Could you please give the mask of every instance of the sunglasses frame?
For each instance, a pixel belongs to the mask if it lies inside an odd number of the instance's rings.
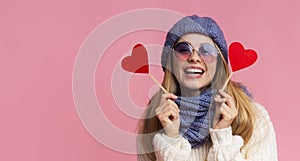
[[[204,62],[209,63],[210,63],[209,61],[205,61],[205,58],[204,58],[202,54],[201,56],[199,49],[201,48],[201,46],[198,50],[193,47],[193,45],[192,45],[187,41],[181,41],[183,42],[176,43],[172,46],[175,46],[173,47],[172,48],[174,54],[175,52],[179,54],[177,55],[180,55],[180,52],[176,51],[175,48],[180,44],[185,44],[189,46],[189,48],[192,48],[191,54],[188,55],[188,57],[191,57],[194,53],[196,51],[199,57],[200,56],[204,61]],[[213,45],[208,43],[204,43],[207,44],[215,48],[215,51],[217,55],[213,55],[211,54],[212,57],[217,58],[218,52],[219,52],[217,48]],[[188,59],[187,57],[186,60]],[[183,60],[185,60],[184,58]]]
[[[216,43],[214,41],[213,45],[214,43],[214,46],[217,50],[218,55],[220,56],[223,62],[225,69],[227,77],[229,77],[230,73],[229,72],[228,65],[220,49]],[[178,43],[174,43],[172,46],[171,50],[172,52],[176,52],[174,48]],[[185,42],[189,44],[189,45],[193,47],[194,51],[195,50],[194,48],[189,42],[185,41],[183,42]]]

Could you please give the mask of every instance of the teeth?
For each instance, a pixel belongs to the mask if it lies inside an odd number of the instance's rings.
[[[200,69],[190,68],[189,68],[185,70],[186,73],[191,74],[203,74],[204,71]]]
[[[192,69],[188,69],[185,71],[190,72],[202,72],[202,70],[198,69],[193,69],[195,68]]]

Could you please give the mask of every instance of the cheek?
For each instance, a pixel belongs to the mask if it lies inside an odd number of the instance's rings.
[[[172,72],[178,80],[179,77],[180,79],[180,70],[183,64],[182,62],[177,61],[173,61],[173,67]]]
[[[209,78],[212,80],[216,72],[216,63],[213,63],[207,66],[207,67]]]

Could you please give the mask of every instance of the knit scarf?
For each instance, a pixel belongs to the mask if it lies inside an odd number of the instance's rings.
[[[209,136],[209,128],[211,128],[212,123],[215,113],[215,105],[211,104],[213,103],[212,98],[216,95],[216,91],[209,88],[203,91],[202,91],[200,95],[193,97],[188,97],[178,96],[175,102],[178,106],[180,110],[180,127],[179,131],[180,135],[187,139],[191,145],[192,148],[197,148],[205,143]],[[238,84],[244,93],[252,100],[252,95],[243,84]]]
[[[207,90],[202,91],[200,95],[193,97],[188,97],[178,96],[178,97],[175,101],[175,103],[179,106],[180,112],[180,127],[179,131],[182,136],[188,140],[192,147],[192,148],[196,148],[204,144],[205,142],[208,138],[209,134],[209,130],[215,111],[214,109],[210,108],[210,107],[214,94],[217,93],[210,89],[205,89]]]

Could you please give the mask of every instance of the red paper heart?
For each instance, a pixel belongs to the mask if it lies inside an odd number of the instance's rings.
[[[239,70],[243,69],[250,66],[256,62],[257,58],[258,57],[256,52],[254,50],[250,49],[245,50],[243,46],[243,45],[238,42],[233,42],[229,47],[229,56],[231,67],[233,72]]]
[[[126,57],[122,60],[121,65],[123,69],[129,72],[140,73],[144,73],[148,74],[149,73],[148,56],[146,48],[141,44],[137,44],[133,47],[132,51],[132,55]]]

